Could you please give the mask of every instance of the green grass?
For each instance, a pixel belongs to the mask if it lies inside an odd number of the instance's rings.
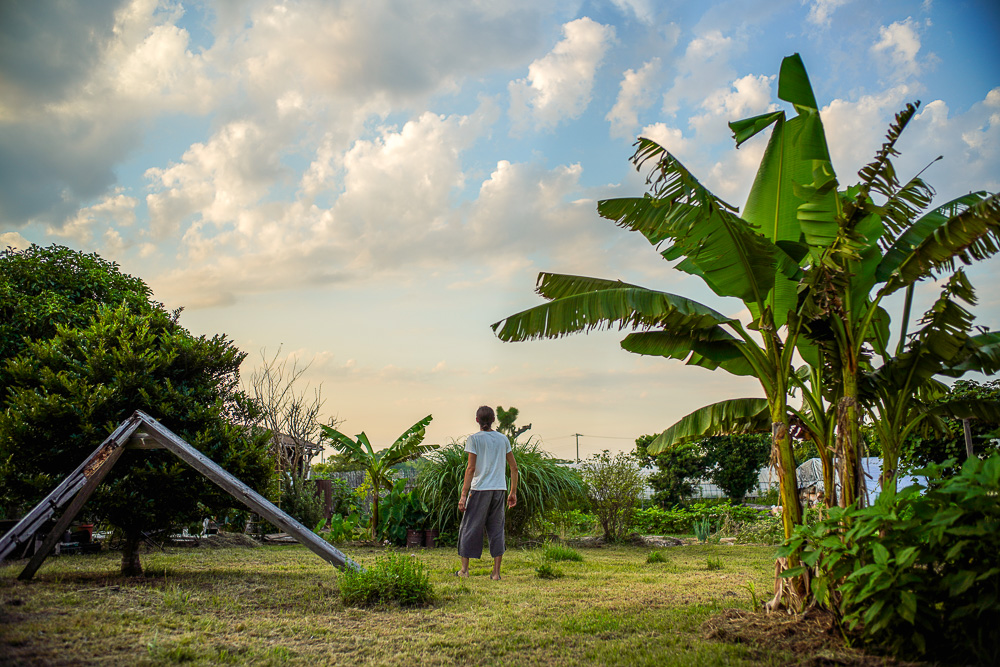
[[[794,657],[771,649],[719,643],[702,639],[701,623],[724,609],[749,606],[748,582],[765,591],[772,585],[773,547],[695,545],[670,550],[670,568],[647,566],[648,549],[620,546],[584,550],[585,562],[560,561],[565,577],[549,580],[537,578],[542,550],[510,551],[504,556],[502,582],[491,581],[489,560],[474,561],[469,580],[454,577],[460,561],[453,549],[420,550],[413,557],[425,566],[436,597],[429,607],[408,608],[393,604],[360,609],[342,604],[339,571],[298,545],[252,549],[175,550],[143,556],[153,576],[124,579],[117,574],[120,554],[50,558],[30,584],[15,580],[24,562],[0,568],[0,654],[5,664],[102,664],[407,665],[497,664],[596,665],[731,665],[786,664]],[[372,548],[347,548],[350,556],[369,565],[385,553]],[[724,570],[708,572],[704,565],[709,557],[725,562]]]
[[[583,557],[579,552],[572,548],[559,545],[550,545],[545,547],[542,553],[542,559],[548,561],[566,561],[583,562]]]

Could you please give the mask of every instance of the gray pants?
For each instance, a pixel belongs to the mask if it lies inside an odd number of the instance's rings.
[[[471,491],[467,500],[466,509],[460,525],[458,544],[458,555],[463,558],[478,559],[482,557],[484,529],[488,537],[491,556],[495,558],[505,554],[505,536],[504,527],[507,490],[490,490],[488,491]]]

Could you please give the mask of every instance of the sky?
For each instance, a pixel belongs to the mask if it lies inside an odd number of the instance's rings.
[[[898,173],[906,179],[943,155],[924,175],[941,203],[970,190],[1000,191],[1000,10],[994,1],[754,0],[711,2],[496,0],[429,0],[160,2],[156,0],[61,2],[0,2],[0,245],[57,244],[99,254],[146,281],[169,309],[184,307],[180,322],[197,335],[225,333],[247,354],[244,377],[271,356],[309,366],[302,380],[323,391],[325,416],[342,419],[341,431],[368,434],[377,447],[387,446],[414,422],[433,413],[426,441],[443,444],[473,431],[477,406],[516,406],[545,450],[565,458],[633,448],[636,436],[660,431],[706,402],[761,394],[754,380],[622,352],[616,330],[520,344],[499,342],[489,325],[542,301],[533,291],[540,270],[621,279],[697,299],[729,315],[742,315],[742,304],[717,298],[695,278],[672,269],[644,240],[597,216],[598,199],[641,195],[645,182],[628,161],[637,135],[655,139],[673,153],[718,196],[741,207],[767,140],[759,136],[736,151],[726,122],[781,108],[776,79],[782,57],[800,52],[813,83],[840,183],[848,184],[879,147],[895,112],[920,99],[920,110],[899,143]],[[979,290],[978,324],[1000,328],[1000,258],[969,270]],[[921,305],[929,304],[937,289],[928,282],[917,291]]]

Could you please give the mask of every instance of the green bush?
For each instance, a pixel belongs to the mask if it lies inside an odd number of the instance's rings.
[[[365,570],[345,569],[338,577],[340,596],[344,606],[368,606],[379,604],[395,603],[401,606],[416,606],[428,604],[433,598],[433,588],[429,581],[429,575],[424,565],[414,555],[407,555],[396,552],[390,552]]]
[[[571,561],[582,562],[583,558],[581,554],[575,550],[571,548],[559,545],[549,545],[544,550],[542,554],[542,559],[546,561]]]
[[[738,532],[744,527],[766,521],[769,515],[766,510],[759,510],[740,505],[733,505],[727,500],[720,503],[701,502],[690,506],[666,510],[655,507],[633,511],[636,529],[645,534],[690,534],[692,523],[707,516],[715,525],[728,525],[728,532]]]
[[[544,512],[570,503],[575,497],[583,495],[583,488],[578,473],[539,448],[536,440],[529,440],[523,443],[513,442],[512,448],[519,470],[520,481],[517,491],[518,504],[507,511],[506,529],[509,535],[525,536],[533,525],[539,523]],[[421,471],[418,480],[420,497],[430,511],[430,526],[444,532],[457,532],[461,519],[458,503],[468,456],[464,451],[464,440],[445,446],[428,456],[427,464]]]
[[[308,528],[325,519],[325,510],[322,497],[316,491],[316,486],[314,482],[301,476],[285,473],[282,491],[280,508]]]
[[[928,478],[928,487],[912,486],[896,493],[890,489],[883,492],[872,507],[861,509],[830,509],[829,519],[798,528],[778,554],[785,556],[800,550],[803,565],[787,570],[783,576],[796,576],[811,569],[811,585],[817,601],[841,616],[846,625],[867,640],[900,655],[963,662],[1000,664],[1000,453],[985,460],[968,459],[956,475],[943,478],[942,469],[954,462],[917,471]]]
[[[406,542],[406,533],[408,529],[419,530],[424,530],[428,521],[428,513],[427,509],[419,498],[417,493],[404,491],[407,482],[404,478],[394,482],[393,487],[387,495],[380,500],[380,521],[378,529],[379,539],[386,538],[398,546],[404,546]]]
[[[607,450],[584,461],[581,467],[581,475],[585,484],[593,512],[597,517],[603,531],[604,539],[610,542],[621,540],[629,533],[634,521],[634,510],[644,486],[644,482],[639,470],[638,462],[633,454],[621,452],[613,456]]]

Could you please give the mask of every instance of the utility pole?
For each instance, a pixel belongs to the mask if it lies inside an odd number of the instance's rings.
[[[576,458],[578,464],[580,462],[579,449],[579,438],[583,434],[575,433],[574,435],[576,439]]]

